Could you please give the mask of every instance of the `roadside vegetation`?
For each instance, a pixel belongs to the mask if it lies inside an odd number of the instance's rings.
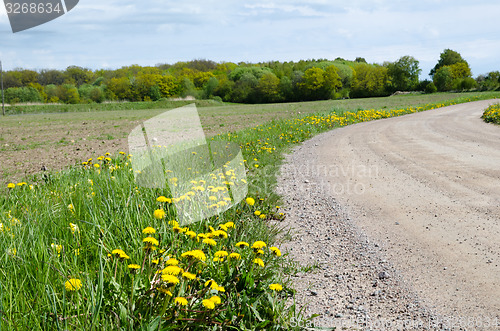
[[[208,208],[219,208],[230,202],[217,195],[228,187],[241,185],[230,168],[212,175],[225,181],[225,187],[212,187],[194,176],[189,191],[179,196],[171,196],[168,189],[148,189],[137,186],[128,153],[113,150],[94,159],[84,159],[80,164],[60,172],[36,174],[19,183],[8,183],[0,196],[0,321],[2,328],[20,330],[30,329],[57,330],[81,329],[92,330],[174,330],[215,330],[221,328],[231,330],[266,330],[291,329],[290,320],[301,316],[294,305],[286,306],[286,302],[294,302],[289,277],[308,268],[296,265],[280,252],[277,235],[283,231],[278,224],[285,216],[280,210],[280,198],[274,191],[276,176],[284,152],[315,134],[350,124],[412,113],[492,97],[490,93],[442,102],[395,108],[345,110],[338,108],[323,112],[297,115],[293,118],[275,120],[237,131],[212,136],[212,140],[236,143],[241,147],[247,173],[248,197],[223,213],[200,222],[184,226],[178,223],[173,203],[186,203],[193,195],[207,195],[214,204]]]
[[[102,69],[92,70],[76,66],[70,66],[64,70],[44,69],[37,71],[21,68],[4,72],[5,101],[12,105],[22,103],[88,104],[114,101],[160,101],[167,103],[167,99],[189,97],[236,103],[274,103],[386,96],[398,91],[419,91],[427,93],[454,91],[490,91],[500,89],[500,74],[497,70],[473,79],[469,63],[458,53],[448,48],[441,53],[439,61],[430,73],[431,80],[419,81],[419,61],[411,56],[404,56],[396,61],[379,64],[366,62],[364,58],[359,57],[354,60],[338,58],[334,60],[323,59],[292,62],[237,63],[224,62],[218,63],[207,60],[197,60],[145,67],[133,65],[113,70]],[[16,112],[16,108],[8,108],[7,113]]]
[[[500,125],[500,104],[494,104],[487,108],[484,112],[482,117],[484,120],[486,122],[498,124]]]

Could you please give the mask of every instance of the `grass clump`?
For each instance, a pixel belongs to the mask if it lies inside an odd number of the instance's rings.
[[[484,112],[482,116],[483,120],[486,122],[490,123],[499,124],[500,126],[500,104],[496,104],[489,106]]]

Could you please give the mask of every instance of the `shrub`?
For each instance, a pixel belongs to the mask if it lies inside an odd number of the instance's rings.
[[[424,92],[428,94],[434,93],[437,92],[437,88],[433,82],[428,83],[425,87]]]
[[[5,92],[5,101],[8,103],[31,102],[43,102],[43,99],[38,90],[33,87],[21,87],[17,88],[16,87],[12,88],[8,88]]]

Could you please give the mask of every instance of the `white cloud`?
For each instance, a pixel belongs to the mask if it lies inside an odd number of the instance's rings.
[[[404,55],[411,55],[420,60],[423,74],[427,74],[437,61],[442,50],[449,48],[459,51],[470,63],[475,74],[499,69],[497,60],[500,56],[500,27],[497,23],[500,4],[492,0],[480,0],[473,2],[462,0],[423,0],[419,1],[359,0],[342,1],[312,0],[307,1],[285,0],[235,2],[226,0],[196,0],[181,2],[170,0],[144,0],[140,2],[129,0],[83,0],[66,15],[45,25],[16,34],[11,34],[4,8],[0,5],[0,55],[6,68],[21,66],[33,68],[53,67],[62,68],[72,64],[96,68],[103,66],[114,67],[136,63],[146,65],[198,58],[207,58],[219,61],[235,61],[298,60],[312,58],[332,58],[340,57],[351,59],[360,56],[372,62],[392,61]]]

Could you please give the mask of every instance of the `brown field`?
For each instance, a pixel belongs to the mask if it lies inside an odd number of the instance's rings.
[[[127,136],[132,129],[143,121],[166,111],[166,109],[154,110],[130,110],[29,114],[0,117],[0,184],[19,181],[29,175],[40,171],[42,167],[56,171],[65,167],[108,152],[114,153],[120,151],[127,152]],[[282,119],[295,117],[310,113],[324,112],[338,109],[347,110],[374,108],[395,108],[413,105],[438,102],[468,95],[448,93],[444,94],[392,96],[394,97],[341,100],[335,100],[295,103],[259,105],[230,105],[203,107],[198,109],[203,127],[207,136],[251,127],[276,119]]]

